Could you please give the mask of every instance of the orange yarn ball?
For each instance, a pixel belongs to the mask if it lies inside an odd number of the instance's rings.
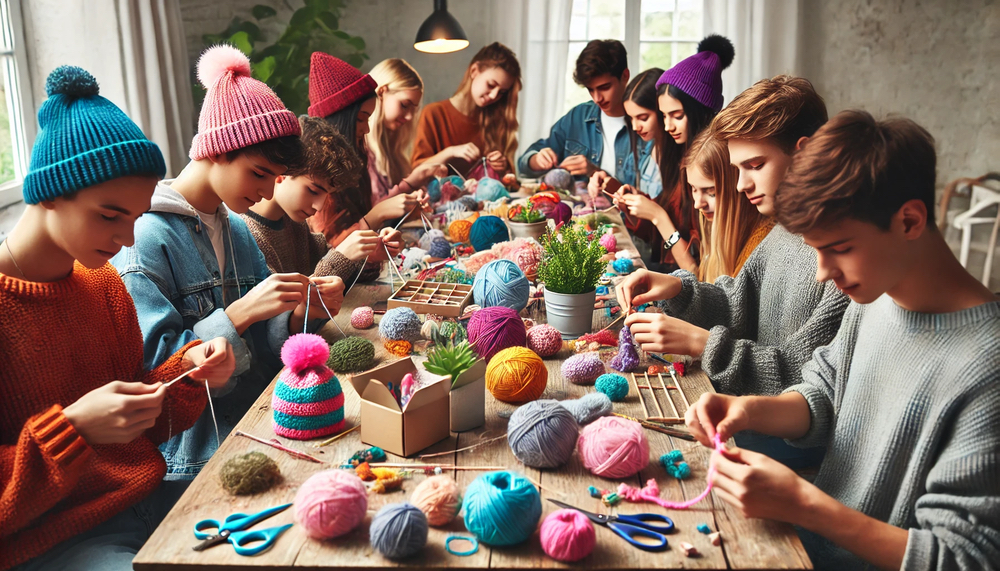
[[[464,220],[457,220],[451,223],[448,228],[448,233],[454,242],[468,243],[472,223],[468,220],[462,219]]]
[[[548,371],[542,359],[532,350],[519,346],[514,346],[498,352],[490,361],[487,367],[485,379],[487,389],[496,399],[513,404],[520,404],[538,399],[544,392],[547,385]]]
[[[386,349],[390,354],[401,357],[407,356],[411,353],[412,345],[409,341],[403,340],[391,340],[385,339],[383,343]]]

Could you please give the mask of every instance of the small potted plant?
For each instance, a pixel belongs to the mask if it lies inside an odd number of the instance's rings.
[[[450,427],[452,431],[459,432],[482,426],[485,422],[485,362],[477,357],[470,344],[466,340],[459,343],[436,344],[428,353],[424,366],[427,371],[440,375],[447,375],[451,377],[450,404]]]
[[[546,231],[548,227],[548,221],[545,215],[533,205],[527,208],[521,205],[517,205],[509,209],[507,215],[507,224],[510,230],[511,238],[530,238],[539,239]]]
[[[591,240],[586,230],[576,224],[562,226],[557,232],[546,233],[541,240],[544,250],[538,273],[538,280],[544,283],[544,298],[548,323],[560,331],[564,339],[574,339],[591,331],[598,281],[606,269],[605,248],[596,240]]]

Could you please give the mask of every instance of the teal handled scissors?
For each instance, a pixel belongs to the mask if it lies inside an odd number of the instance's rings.
[[[201,551],[218,544],[226,542],[233,544],[236,553],[243,556],[251,556],[256,555],[271,547],[278,537],[293,524],[259,530],[243,531],[260,521],[268,518],[289,508],[293,504],[289,503],[267,509],[255,514],[249,515],[241,513],[232,514],[225,518],[221,523],[214,519],[207,519],[197,522],[194,527],[194,533],[196,538],[204,540],[192,548],[196,551]]]
[[[596,514],[550,498],[549,501],[563,508],[575,510],[583,514],[594,523],[608,527],[634,547],[648,551],[661,551],[668,548],[668,541],[665,534],[671,532],[675,529],[674,522],[668,517],[660,514],[646,513],[630,515],[612,515]],[[645,538],[651,541],[641,541],[637,538]]]

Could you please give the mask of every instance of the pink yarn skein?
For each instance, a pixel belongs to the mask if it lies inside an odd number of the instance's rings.
[[[317,539],[331,539],[349,533],[362,522],[366,514],[368,504],[367,491],[361,479],[352,472],[335,469],[314,474],[302,484],[296,495],[293,506],[295,519],[303,528],[310,537]]]
[[[618,417],[605,416],[585,427],[581,433],[578,442],[578,450],[585,467],[595,475],[611,479],[620,479],[633,476],[649,464],[649,444],[642,427],[639,423]]]
[[[613,233],[606,233],[600,237],[599,244],[605,248],[607,252],[612,253],[616,252],[617,248],[617,241]]]
[[[553,326],[546,324],[541,324],[528,329],[527,334],[527,344],[528,348],[534,351],[541,357],[550,357],[558,353],[562,346],[562,338],[560,332]]]
[[[368,306],[362,306],[354,309],[351,314],[350,319],[351,326],[357,329],[366,329],[372,327],[374,324],[374,313],[372,308]]]
[[[560,509],[547,516],[542,523],[540,529],[540,540],[542,548],[546,554],[556,560],[566,562],[573,562],[581,560],[591,554],[596,544],[596,535],[593,525],[587,517],[578,511],[569,509]]]

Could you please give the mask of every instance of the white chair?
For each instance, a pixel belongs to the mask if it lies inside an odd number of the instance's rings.
[[[992,230],[985,248],[985,261],[981,282],[988,287],[997,245],[998,231],[1000,231],[1000,191],[986,186],[983,182],[999,180],[1000,176],[992,174],[976,179],[960,179],[949,184],[942,199],[940,224],[942,228],[947,224],[947,206],[953,194],[965,194],[966,188],[970,196],[970,204],[969,209],[954,216],[950,224],[961,232],[960,263],[967,268],[973,226],[981,224],[992,224]],[[985,212],[994,208],[998,209],[996,216],[990,216]]]

